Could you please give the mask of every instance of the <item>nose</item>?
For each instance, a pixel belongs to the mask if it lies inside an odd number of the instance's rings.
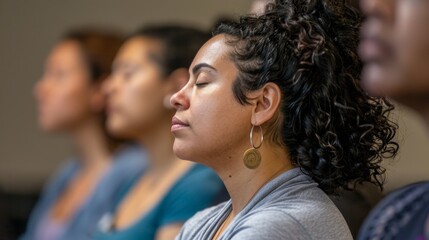
[[[390,20],[394,19],[393,18],[394,4],[395,0],[361,0],[360,3],[360,7],[364,15],[368,17],[373,17],[381,19]]]
[[[189,99],[186,93],[188,84],[187,86],[186,84],[185,86],[173,95],[172,96],[170,99],[170,104],[177,110],[185,110],[189,108],[190,104]]]

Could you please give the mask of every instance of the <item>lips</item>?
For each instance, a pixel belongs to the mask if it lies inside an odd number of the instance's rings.
[[[368,63],[369,62],[377,62],[381,61],[386,58],[387,53],[388,53],[386,45],[380,40],[374,37],[365,38],[365,36],[361,41],[361,43],[359,47],[359,53],[363,61]]]
[[[361,33],[361,41],[359,47],[359,54],[362,60],[366,63],[381,63],[388,60],[392,57],[393,53],[391,46],[389,45],[389,41],[386,41],[386,32],[382,30],[382,25],[379,20],[375,19],[368,19],[364,24]]]
[[[172,123],[171,132],[175,132],[185,128],[189,127],[189,124],[179,119],[178,117],[174,116],[172,119]]]

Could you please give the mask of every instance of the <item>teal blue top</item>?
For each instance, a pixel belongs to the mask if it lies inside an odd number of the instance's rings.
[[[201,165],[195,164],[176,182],[165,196],[161,200],[158,204],[134,223],[125,229],[116,230],[111,223],[112,218],[107,214],[103,220],[105,222],[100,224],[100,230],[94,239],[99,240],[125,240],[142,239],[147,240],[154,239],[158,230],[167,225],[178,223],[183,223],[197,212],[201,210],[221,202],[229,198],[222,182],[216,174],[210,169]],[[116,208],[133,186],[139,179],[138,177],[122,196]],[[115,212],[115,208],[112,212]]]

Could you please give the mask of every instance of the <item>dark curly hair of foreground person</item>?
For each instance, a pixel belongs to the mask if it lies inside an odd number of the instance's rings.
[[[382,188],[385,170],[380,164],[384,158],[394,157],[398,150],[398,144],[393,140],[398,126],[389,119],[389,113],[394,109],[393,105],[383,98],[369,96],[360,86],[360,74],[362,65],[357,53],[361,16],[358,11],[344,1],[298,0],[278,0],[267,6],[265,14],[261,16],[248,16],[241,18],[239,22],[224,22],[217,27],[213,35],[225,34],[228,44],[233,49],[229,54],[240,72],[233,86],[233,92],[240,103],[247,104],[246,92],[258,89],[270,81],[278,85],[282,92],[282,102],[278,116],[264,127],[265,134],[271,141],[286,148],[293,163],[314,179],[325,192],[332,193],[338,188],[351,189],[356,183],[371,182]]]

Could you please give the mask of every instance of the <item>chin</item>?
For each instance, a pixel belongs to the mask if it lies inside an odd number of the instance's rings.
[[[110,134],[114,135],[118,137],[125,137],[121,135],[125,134],[124,133],[123,126],[119,123],[118,122],[111,119],[108,119],[107,124],[107,128]]]
[[[389,80],[384,74],[380,74],[380,72],[375,72],[364,68],[364,70],[361,77],[361,84],[363,89],[371,95],[374,96],[382,97],[388,94],[388,85],[390,85]]]
[[[186,151],[183,151],[185,150],[181,148],[176,146],[176,144],[174,144],[173,147],[173,151],[176,156],[181,159],[189,159],[185,156],[187,156]]]
[[[39,121],[39,127],[42,131],[50,133],[54,132],[59,131],[62,129],[60,125],[54,121],[50,121],[46,119],[40,118]]]
[[[135,137],[132,134],[125,129],[114,127],[112,127],[108,126],[108,132],[112,135],[119,138],[129,139],[133,139]]]
[[[181,159],[193,161],[192,160],[194,156],[191,154],[195,152],[189,149],[191,149],[188,145],[179,142],[181,141],[176,138],[173,145],[173,151],[177,157]]]
[[[56,130],[56,128],[51,126],[51,125],[43,123],[41,123],[40,122],[39,127],[43,132],[52,133],[50,132],[55,132]]]
[[[364,81],[362,83],[362,88],[368,93],[372,96],[381,97],[385,96],[385,91],[383,88],[383,84],[375,84],[370,82]]]

